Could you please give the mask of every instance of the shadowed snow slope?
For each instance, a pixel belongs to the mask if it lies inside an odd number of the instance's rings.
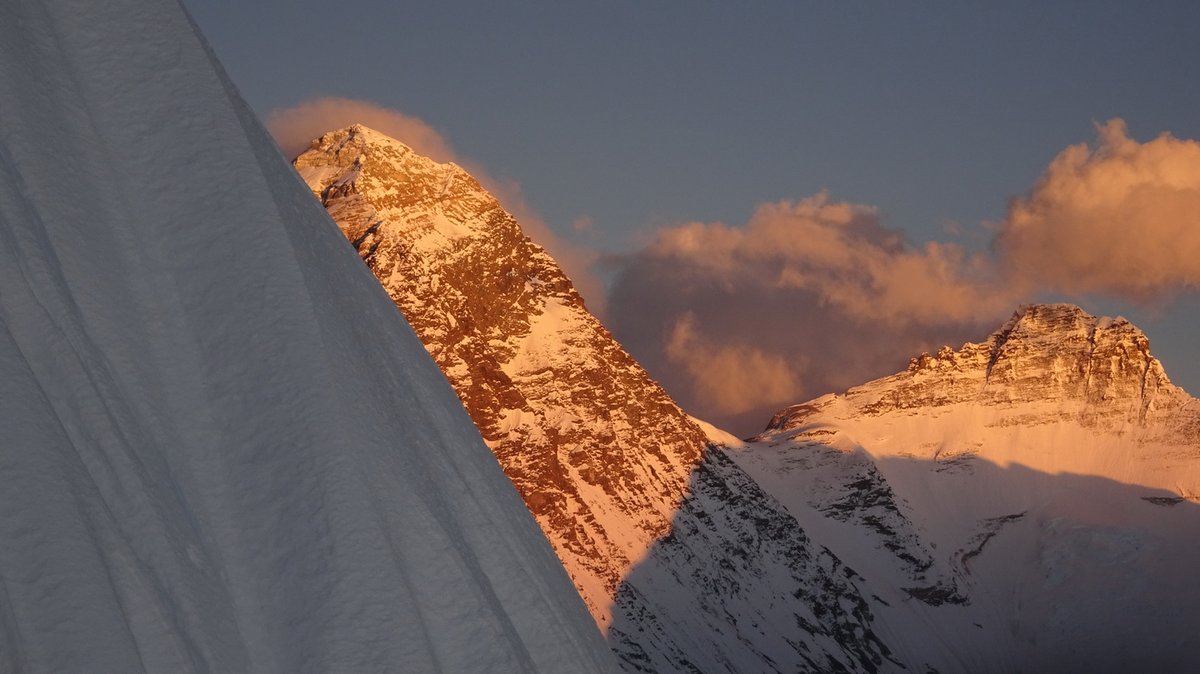
[[[11,0],[0,5],[0,578],[0,671],[605,671],[612,657],[551,549],[422,345],[228,83],[176,2]]]
[[[784,410],[751,442],[731,444],[730,456],[786,507],[811,534],[863,577],[858,586],[872,597],[877,629],[903,662],[949,671],[1195,671],[1200,662],[1198,643],[1200,588],[1192,579],[1200,560],[1200,403],[1169,381],[1143,333],[1123,319],[1096,318],[1071,305],[1026,306],[984,342],[915,357],[906,371]]]

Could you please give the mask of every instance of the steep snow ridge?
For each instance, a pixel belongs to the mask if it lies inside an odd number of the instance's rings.
[[[49,0],[15,0],[0,7],[0,487],[0,666],[5,672],[610,671],[615,662],[542,535],[422,346],[295,175],[216,65],[178,2],[143,0],[85,3]]]
[[[718,450],[710,447],[704,434],[636,364],[586,308],[573,286],[546,252],[525,237],[511,215],[459,167],[422,158],[400,142],[358,125],[324,134],[295,160],[296,167],[417,331],[547,535],[626,668],[633,671],[722,671],[873,670],[887,661],[888,648],[873,634],[871,610],[854,585],[853,573],[802,533],[794,520]]]
[[[765,433],[731,450],[731,456],[798,518],[806,530],[865,578],[858,586],[879,600],[873,604],[881,637],[908,663],[925,662],[941,670],[1004,671],[1027,669],[1194,668],[1200,660],[1193,642],[1198,625],[1193,608],[1200,596],[1193,584],[1181,582],[1200,561],[1200,509],[1193,497],[1200,492],[1200,439],[1197,402],[1171,383],[1150,350],[1146,335],[1123,319],[1096,318],[1071,305],[1025,306],[986,341],[915,357],[904,372],[792,407],[777,414]]]

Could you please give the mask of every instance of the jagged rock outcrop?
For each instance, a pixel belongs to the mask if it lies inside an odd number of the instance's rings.
[[[1097,318],[1072,305],[1026,305],[985,341],[917,356],[903,372],[781,410],[762,434],[730,450],[731,457],[786,506],[807,531],[863,577],[857,584],[871,598],[877,628],[905,665],[955,671],[1003,671],[1127,669],[1188,670],[1200,664],[1192,638],[1200,624],[1192,609],[1200,595],[1185,579],[1200,560],[1200,432],[1200,403],[1170,381],[1144,333],[1124,319]]]
[[[1070,304],[1025,305],[983,343],[966,343],[958,351],[946,346],[933,355],[926,353],[912,359],[905,371],[848,391],[846,397],[861,400],[860,413],[876,416],[902,409],[933,408],[968,402],[1010,409],[1048,401],[1063,409],[1072,405],[1083,406],[1086,423],[1146,422],[1146,415],[1171,414],[1189,401],[1191,397],[1170,382],[1160,362],[1150,354],[1148,337],[1124,318],[1097,318]],[[778,413],[767,428],[782,429],[802,423],[813,404],[807,403]]]
[[[392,297],[453,385],[475,423],[557,551],[596,618],[628,669],[638,671],[872,671],[888,663],[888,649],[873,631],[870,608],[837,558],[808,539],[792,517],[721,453],[588,311],[574,287],[546,252],[524,236],[514,218],[460,166],[431,162],[397,141],[360,125],[325,134],[295,160],[295,166]]]

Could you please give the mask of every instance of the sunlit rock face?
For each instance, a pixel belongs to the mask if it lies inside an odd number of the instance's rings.
[[[1096,318],[1072,304],[1024,306],[986,340],[917,356],[903,372],[784,409],[757,438],[730,448],[730,456],[794,515],[805,529],[864,577],[857,585],[871,599],[878,629],[905,664],[944,671],[1193,670],[1200,664],[1194,636],[1200,629],[1194,608],[1200,592],[1188,579],[1200,561],[1200,402],[1170,382],[1143,332],[1124,319]]]
[[[595,611],[605,611],[626,569],[667,531],[707,439],[654,382],[635,364],[588,311],[569,280],[545,251],[525,237],[515,220],[471,176],[454,164],[439,164],[372,130],[358,126],[324,135],[294,163],[408,319],[456,390],[487,442],[544,528],[555,533],[559,552],[580,577],[586,599]]]
[[[1150,354],[1148,337],[1124,318],[1097,318],[1070,304],[1025,305],[984,342],[964,344],[958,351],[946,346],[933,355],[926,353],[912,359],[905,371],[847,391],[846,397],[858,402],[858,412],[873,417],[906,409],[933,408],[970,402],[1018,412],[1033,404],[1051,404],[1057,413],[1082,414],[1086,423],[1107,425],[1142,422],[1175,412],[1191,398],[1182,389],[1171,384],[1159,361]],[[787,429],[802,423],[813,405],[808,403],[784,410],[771,420],[770,429]]]
[[[397,304],[442,370],[546,534],[626,668],[636,671],[724,671],[873,670],[887,662],[888,649],[872,631],[870,608],[854,587],[853,572],[803,534],[793,519],[723,454],[590,314],[570,281],[545,251],[525,237],[514,218],[462,168],[425,159],[398,141],[358,125],[323,135],[295,160],[296,168]]]

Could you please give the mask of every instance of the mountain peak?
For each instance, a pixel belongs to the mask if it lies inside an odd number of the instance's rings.
[[[1067,338],[1083,333],[1090,334],[1098,330],[1128,331],[1140,342],[1144,342],[1148,349],[1148,339],[1143,332],[1123,317],[1094,316],[1076,305],[1067,303],[1053,303],[1049,304],[1029,304],[1021,305],[1007,322],[993,335],[993,339],[1018,331],[1029,335],[1040,334],[1050,336]]]
[[[923,355],[912,360],[906,372],[912,384],[955,389],[964,382],[972,382],[976,399],[993,403],[1083,403],[1091,407],[1135,412],[1140,420],[1159,397],[1175,397],[1183,391],[1171,384],[1160,362],[1150,354],[1149,340],[1145,333],[1124,318],[1096,317],[1073,304],[1032,304],[1021,306],[1005,324],[981,344],[967,343],[958,352],[945,347],[935,356]],[[949,376],[929,377],[934,370]]]
[[[548,537],[613,647],[631,671],[696,671],[712,662],[735,671],[788,670],[873,671],[889,652],[872,631],[868,600],[857,593],[850,571],[810,541],[789,515],[707,440],[706,436],[592,316],[555,260],[523,234],[516,220],[460,168],[416,157],[406,146],[377,139],[369,130],[352,127],[321,136],[294,164],[402,312],[455,389],[474,422]]]
[[[1019,306],[1010,319],[1009,323],[1032,320],[1041,320],[1053,323],[1059,322],[1083,323],[1095,320],[1094,316],[1077,305],[1069,303],[1030,303]]]
[[[293,161],[294,166],[365,259],[376,254],[388,265],[398,264],[400,256],[416,253],[447,252],[471,237],[523,237],[511,216],[504,211],[499,202],[462,168],[452,163],[441,163],[422,155],[400,141],[359,123],[323,134]],[[384,239],[393,239],[398,245],[379,248]]]
[[[784,410],[763,434],[730,448],[730,455],[813,532],[837,531],[822,542],[863,577],[863,592],[880,600],[879,621],[901,629],[891,644],[928,671],[994,668],[998,671],[1032,669],[1106,669],[1116,654],[1130,659],[1118,668],[1195,669],[1193,651],[1174,646],[1196,626],[1130,617],[1185,614],[1198,600],[1182,591],[1177,569],[1195,568],[1200,486],[1200,405],[1167,380],[1143,333],[1124,319],[1097,318],[1072,305],[1033,305],[1021,308],[985,342],[921,355],[906,371]]]
[[[900,409],[935,408],[967,403],[1007,408],[1034,407],[1058,410],[1054,414],[1066,414],[1068,407],[1092,421],[1145,423],[1146,415],[1158,409],[1175,409],[1191,397],[1170,382],[1160,362],[1150,353],[1148,336],[1125,318],[1097,317],[1072,304],[1031,304],[1021,306],[1003,326],[980,343],[967,343],[957,350],[945,345],[936,354],[924,353],[911,359],[905,371],[848,390],[844,398],[855,401],[866,415],[880,415]],[[842,397],[829,396],[787,409],[776,415],[768,429],[792,425],[797,415]]]
[[[353,134],[374,134],[383,135],[360,123],[355,123],[345,128],[345,130]]]
[[[416,153],[408,145],[397,139],[360,123],[357,123],[327,132],[310,142],[309,149],[320,148],[327,148],[334,144],[352,145],[360,148],[366,145],[384,145],[402,148],[406,151]]]
[[[483,188],[464,169],[452,162],[440,162],[419,153],[407,144],[393,137],[362,124],[358,123],[327,132],[310,142],[308,149],[293,162],[304,178],[316,190],[316,184],[328,183],[333,170],[344,171],[348,169],[370,167],[367,173],[368,183],[387,185],[404,175],[452,177],[470,185],[473,192],[484,192]],[[311,172],[315,167],[323,170],[316,173]],[[357,179],[360,175],[356,174],[349,179]]]
[[[585,599],[595,611],[606,611],[625,572],[670,525],[671,516],[706,443],[704,435],[589,314],[569,280],[547,253],[526,237],[513,217],[462,169],[423,158],[404,145],[359,125],[324,134],[294,164],[411,324],[459,394],[468,412],[579,581]],[[642,474],[654,476],[642,492],[630,494],[626,484]],[[659,449],[652,454],[641,451],[644,442]]]
[[[1004,372],[1011,372],[1018,368],[1035,373],[1038,368],[1020,364],[1022,358],[1033,356],[1035,362],[1049,366],[1043,374],[1064,375],[1068,379],[1086,378],[1100,371],[1118,370],[1141,378],[1153,369],[1160,375],[1162,383],[1169,384],[1159,362],[1150,354],[1149,339],[1144,332],[1122,317],[1095,316],[1072,304],[1031,304],[1021,306],[1005,324],[984,342],[990,349],[986,381],[992,384],[994,374],[1002,381]],[[1062,371],[1062,362],[1072,362],[1079,367]]]

